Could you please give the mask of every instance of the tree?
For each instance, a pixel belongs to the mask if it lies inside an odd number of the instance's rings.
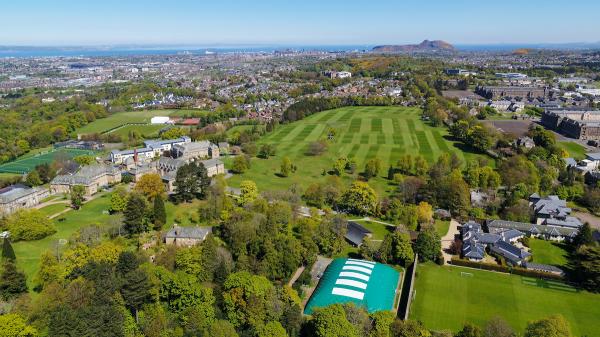
[[[80,155],[73,158],[73,160],[77,163],[82,166],[85,166],[90,165],[95,162],[95,157],[90,155]]]
[[[568,322],[560,315],[553,315],[546,318],[536,321],[531,322],[526,326],[524,337],[570,337],[572,336]]]
[[[421,224],[430,224],[433,219],[433,209],[431,205],[429,203],[425,202],[420,202],[417,207],[417,214],[418,222]]]
[[[312,315],[313,317],[311,322],[312,324],[313,335],[317,337],[358,337],[359,335],[357,330],[348,320],[343,307],[339,304],[334,304],[329,306],[315,309]]]
[[[10,300],[28,291],[26,282],[26,278],[25,274],[17,269],[13,261],[4,261],[2,271],[0,275],[0,297],[6,301]]]
[[[327,151],[328,146],[326,141],[321,140],[319,141],[311,142],[309,145],[308,149],[306,154],[310,156],[318,156],[322,154]]]
[[[435,261],[437,258],[441,249],[441,242],[440,238],[435,229],[430,227],[425,230],[420,232],[415,243],[415,252],[418,253],[420,261]]]
[[[39,336],[38,331],[33,327],[28,325],[24,318],[18,314],[10,313],[12,314],[8,314],[0,315],[0,336],[5,337],[35,337]]]
[[[405,321],[397,319],[392,324],[391,328],[392,336],[397,337],[432,337],[431,333],[425,328],[421,322],[412,320],[407,320]]]
[[[127,199],[128,197],[127,192],[124,188],[120,187],[119,186],[111,195],[111,197],[109,210],[111,213],[115,213],[124,211],[126,207],[127,203]]]
[[[2,255],[1,256],[3,261],[15,261],[16,259],[15,253],[13,248],[8,237],[7,237],[3,239],[2,251]]]
[[[413,251],[410,238],[408,234],[397,231],[393,231],[395,232],[386,234],[376,254],[378,260],[383,263],[396,264],[406,266],[412,263],[414,259],[414,251]]]
[[[573,257],[574,276],[579,283],[585,288],[594,292],[600,292],[600,246],[596,245],[585,245],[578,247]]]
[[[486,323],[483,330],[483,336],[488,337],[516,337],[515,333],[511,326],[503,319],[501,317],[495,316]]]
[[[280,323],[276,321],[271,321],[273,322],[268,322],[265,326],[258,329],[257,337],[287,337],[288,335],[286,331]]]
[[[80,208],[85,200],[85,187],[81,185],[75,185],[71,187],[70,194],[71,201],[72,207],[76,209],[76,210]]]
[[[217,337],[237,337],[239,336],[236,331],[234,326],[229,322],[225,320],[218,320],[213,323],[209,326],[207,333],[205,333],[206,336]]]
[[[151,173],[149,174],[145,174],[137,181],[134,190],[146,196],[150,200],[154,200],[157,196],[161,196],[165,193],[165,188],[161,178],[159,174],[155,173]]]
[[[371,178],[376,177],[379,173],[381,169],[381,160],[378,158],[375,158],[368,160],[365,167],[364,176],[367,181]]]
[[[288,157],[284,157],[281,164],[280,171],[280,175],[283,177],[288,177],[291,172],[292,172],[293,168],[292,164],[289,158]]]
[[[126,207],[124,211],[124,228],[130,237],[135,234],[139,234],[146,231],[146,202],[143,197],[138,194],[132,194],[129,198]]]
[[[127,272],[122,276],[122,285],[120,289],[120,292],[127,308],[133,312],[137,319],[137,312],[141,309],[143,305],[152,301],[153,297],[153,286],[145,270],[138,268],[139,269],[134,269]]]
[[[338,158],[334,164],[333,169],[334,174],[338,175],[336,176],[341,176],[345,171],[345,169],[348,163],[348,159],[344,157],[340,157],[342,158]]]
[[[232,171],[236,173],[241,174],[248,170],[250,166],[249,163],[249,158],[248,158],[244,155],[239,155],[234,158],[234,159],[232,167]]]
[[[31,186],[38,186],[43,184],[43,183],[39,175],[38,171],[34,170],[30,172],[29,173],[26,178],[26,183]]]
[[[594,240],[591,227],[589,223],[587,221],[579,230],[577,234],[573,240],[573,242],[576,246],[589,245],[595,242],[594,241]]]
[[[240,195],[238,199],[238,201],[241,205],[245,205],[250,203],[254,201],[258,196],[258,189],[256,185],[257,184],[250,180],[245,180],[240,183]]]
[[[267,159],[272,156],[274,156],[276,152],[276,148],[274,145],[270,144],[263,144],[260,149],[258,155],[260,158]]]
[[[166,140],[172,139],[176,139],[186,135],[186,133],[185,129],[181,128],[171,128],[166,131],[161,133],[161,139]]]
[[[204,198],[207,192],[208,187],[210,184],[210,179],[208,176],[206,169],[202,163],[198,164],[193,162],[180,167],[177,171],[174,185],[176,189],[176,199],[180,201],[191,202],[195,197]]]
[[[223,303],[224,311],[229,321],[236,327],[258,327],[262,325],[272,317],[276,313],[271,311],[277,303],[274,297],[275,293],[275,287],[263,276],[253,275],[247,272],[238,272],[229,275],[223,286]]]
[[[483,337],[482,333],[481,328],[470,323],[468,323],[464,325],[464,327],[454,336],[457,337]]]
[[[166,216],[167,218],[164,202],[161,196],[157,195],[154,200],[153,211],[154,230],[159,230],[165,225],[166,221]]]
[[[41,239],[56,232],[56,230],[51,220],[49,220],[47,216],[39,210],[35,209],[21,209],[14,213],[6,219],[7,228],[10,233],[12,240],[17,241],[23,240],[28,241]]]
[[[365,182],[355,181],[346,192],[342,195],[341,202],[342,206],[352,213],[360,215],[367,215],[372,214],[375,212],[377,205],[377,193]]]

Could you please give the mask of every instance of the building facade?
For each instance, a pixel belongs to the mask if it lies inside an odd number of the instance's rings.
[[[50,195],[50,190],[42,187],[36,187],[32,188],[21,184],[17,184],[9,186],[0,189],[0,215],[8,215],[20,209],[33,207],[39,204],[41,200]]]
[[[53,194],[62,193],[69,193],[72,187],[79,185],[85,187],[85,196],[91,196],[99,191],[103,187],[104,187],[121,182],[121,171],[115,167],[104,165],[92,165],[90,166],[84,166],[78,173],[71,175],[59,175],[52,180],[50,184],[50,189]]]

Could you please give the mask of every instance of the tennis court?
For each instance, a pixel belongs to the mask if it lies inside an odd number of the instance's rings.
[[[38,165],[46,163],[52,163],[55,159],[63,157],[70,158],[82,155],[93,155],[96,153],[90,150],[72,149],[54,149],[46,151],[33,155],[26,155],[16,159],[17,160],[0,165],[0,172],[20,174],[25,174],[33,170]]]

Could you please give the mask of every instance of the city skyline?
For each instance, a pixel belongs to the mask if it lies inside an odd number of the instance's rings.
[[[321,2],[310,0],[291,4],[268,0],[252,4],[237,0],[228,0],[217,3],[198,3],[187,0],[146,2],[138,0],[123,2],[109,0],[98,4],[61,0],[50,3],[42,0],[27,0],[4,4],[0,19],[0,45],[58,46],[75,45],[79,46],[135,44],[140,45],[308,45],[365,45],[417,43],[424,39],[447,41],[454,44],[470,45],[483,44],[557,44],[578,42],[597,43],[600,39],[595,33],[600,29],[595,16],[600,8],[600,3],[589,1],[556,1],[551,3],[539,1],[520,2],[513,0],[490,3],[463,0],[450,2],[435,0],[419,3],[412,1],[403,3],[384,0],[374,4],[362,0]],[[566,26],[561,12],[568,8],[580,8],[577,20]]]

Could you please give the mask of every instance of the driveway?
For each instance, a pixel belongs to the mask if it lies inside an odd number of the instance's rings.
[[[456,238],[460,236],[460,232],[459,229],[460,223],[453,219],[451,219],[450,224],[448,231],[445,236],[441,238],[441,242],[442,252],[444,259],[445,264],[449,264],[451,260],[452,254],[449,253],[449,249]]]
[[[574,212],[573,211],[572,216],[579,218],[583,223],[588,222],[593,229],[597,229],[600,230],[600,217],[594,215],[590,213],[584,212]]]

